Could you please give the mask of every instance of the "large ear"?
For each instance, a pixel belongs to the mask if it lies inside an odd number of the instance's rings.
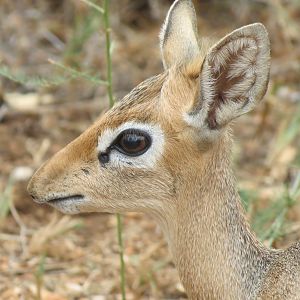
[[[176,0],[171,7],[168,13],[163,26],[162,27],[160,35],[160,44],[163,62],[165,69],[171,67],[172,65],[185,63],[193,59],[199,52],[197,29],[197,23],[195,10],[191,0]]]
[[[200,76],[200,99],[194,106],[192,110],[187,116],[186,120],[192,125],[198,127],[205,127],[211,129],[219,129],[233,119],[251,110],[262,98],[266,91],[269,79],[270,59],[270,48],[268,34],[265,28],[262,24],[256,23],[236,30],[222,39],[209,50],[203,64]]]

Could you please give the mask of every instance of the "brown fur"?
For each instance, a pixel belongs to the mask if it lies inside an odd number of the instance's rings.
[[[264,52],[265,56],[255,57],[254,66],[265,63],[263,70],[254,69],[254,74],[259,80],[254,86],[244,85],[245,97],[239,98],[242,106],[235,106],[235,99],[228,98],[222,103],[214,97],[206,87],[210,85],[219,93],[223,88],[230,89],[243,78],[225,82],[233,61],[239,61],[237,53],[232,58],[225,61],[227,69],[221,68],[223,83],[207,82],[210,70],[205,62],[207,57],[216,64],[220,63],[215,55],[224,50],[222,45],[232,37],[228,36],[204,56],[199,52],[196,58],[197,42],[193,41],[186,50],[184,45],[194,38],[191,27],[183,34],[186,25],[195,28],[193,21],[177,25],[182,9],[185,16],[194,14],[187,11],[193,8],[189,0],[177,0],[169,16],[170,24],[165,25],[168,31],[165,35],[168,41],[162,43],[162,53],[168,69],[160,75],[151,78],[137,86],[134,90],[79,137],[55,155],[38,170],[29,183],[28,190],[37,202],[46,203],[60,195],[85,195],[85,202],[72,202],[72,207],[53,205],[65,213],[94,212],[120,212],[133,211],[144,212],[152,216],[161,226],[165,234],[183,285],[191,299],[300,299],[299,289],[300,275],[300,248],[299,243],[285,251],[268,249],[261,244],[250,230],[241,205],[230,163],[231,139],[229,124],[230,120],[250,110],[262,97],[266,89],[268,73],[268,42],[262,25],[250,25],[232,33],[243,41],[245,37],[250,35],[259,36],[258,53]],[[146,168],[102,166],[98,161],[97,142],[106,129],[114,129],[128,121],[136,121],[147,124],[159,124],[164,134],[165,142],[163,152],[153,168]],[[211,126],[212,110],[214,122],[223,121],[215,126]],[[254,99],[247,95],[248,90],[253,88]],[[191,44],[195,47],[191,52]]]

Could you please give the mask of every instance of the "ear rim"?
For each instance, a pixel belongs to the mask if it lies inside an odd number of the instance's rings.
[[[192,24],[192,28],[195,36],[195,41],[194,41],[197,46],[198,53],[200,51],[199,48],[198,36],[197,15],[192,0],[177,0],[175,1],[174,1],[170,8],[162,25],[161,28],[159,35],[161,57],[162,59],[164,69],[166,70],[172,67],[175,64],[168,64],[165,57],[164,48],[166,45],[170,36],[172,23],[171,21],[172,15],[173,14],[175,13],[178,6],[182,5],[186,5],[188,7],[190,14],[191,12],[191,17],[190,19]]]
[[[216,52],[228,42],[238,38],[254,38],[258,44],[259,56],[257,65],[263,63],[265,67],[256,70],[257,82],[260,82],[259,86],[256,88],[255,95],[250,97],[250,95],[247,105],[240,110],[239,114],[228,120],[227,124],[239,116],[248,112],[253,109],[256,104],[261,101],[267,91],[269,79],[271,59],[270,54],[270,42],[268,32],[263,24],[259,23],[254,23],[239,28],[226,35],[210,48],[204,60],[200,76],[201,94],[199,101],[191,110],[191,111],[185,114],[185,121],[193,127],[202,128],[206,128],[210,130],[219,129],[225,126],[222,124],[218,124],[221,126],[211,127],[209,126],[207,120],[210,108],[214,101],[215,92],[215,79],[210,75],[212,74],[209,60],[213,59]],[[257,92],[260,88],[261,86],[261,92]]]
[[[161,27],[159,35],[160,45],[162,48],[166,40],[166,36],[169,32],[168,28],[171,24],[170,23],[170,18],[175,9],[176,9],[177,5],[183,4],[187,4],[191,9],[193,13],[194,20],[197,20],[197,17],[196,13],[192,0],[177,0],[173,2],[173,3],[170,7],[167,14],[165,19]],[[195,25],[193,21],[194,28],[194,30],[197,30],[197,25],[196,23]]]

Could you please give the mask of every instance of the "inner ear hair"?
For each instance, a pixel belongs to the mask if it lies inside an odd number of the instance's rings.
[[[261,100],[266,91],[269,78],[270,60],[270,51],[268,34],[265,28],[262,24],[256,23],[241,28],[234,31],[222,39],[209,50],[203,63],[200,78],[200,94],[199,101],[195,105],[189,114],[188,121],[195,126],[206,127],[212,130],[220,129],[232,120],[249,111]]]

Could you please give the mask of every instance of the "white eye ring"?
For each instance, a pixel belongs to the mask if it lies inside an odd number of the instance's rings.
[[[104,131],[98,139],[98,144],[97,148],[99,161],[103,164],[109,163],[113,166],[130,166],[140,168],[145,168],[154,167],[158,158],[162,156],[164,145],[164,135],[160,127],[156,124],[149,124],[133,122],[127,122],[115,129],[108,129]],[[121,148],[121,145],[117,145],[123,133],[136,133],[134,132],[140,133],[147,138],[147,147],[138,153],[131,154]]]
[[[140,129],[127,129],[122,132],[121,132],[113,143],[110,147],[110,149],[115,149],[124,154],[128,156],[133,156],[131,157],[139,156],[145,153],[150,147],[152,143],[152,141],[151,137],[147,132],[139,130]]]

